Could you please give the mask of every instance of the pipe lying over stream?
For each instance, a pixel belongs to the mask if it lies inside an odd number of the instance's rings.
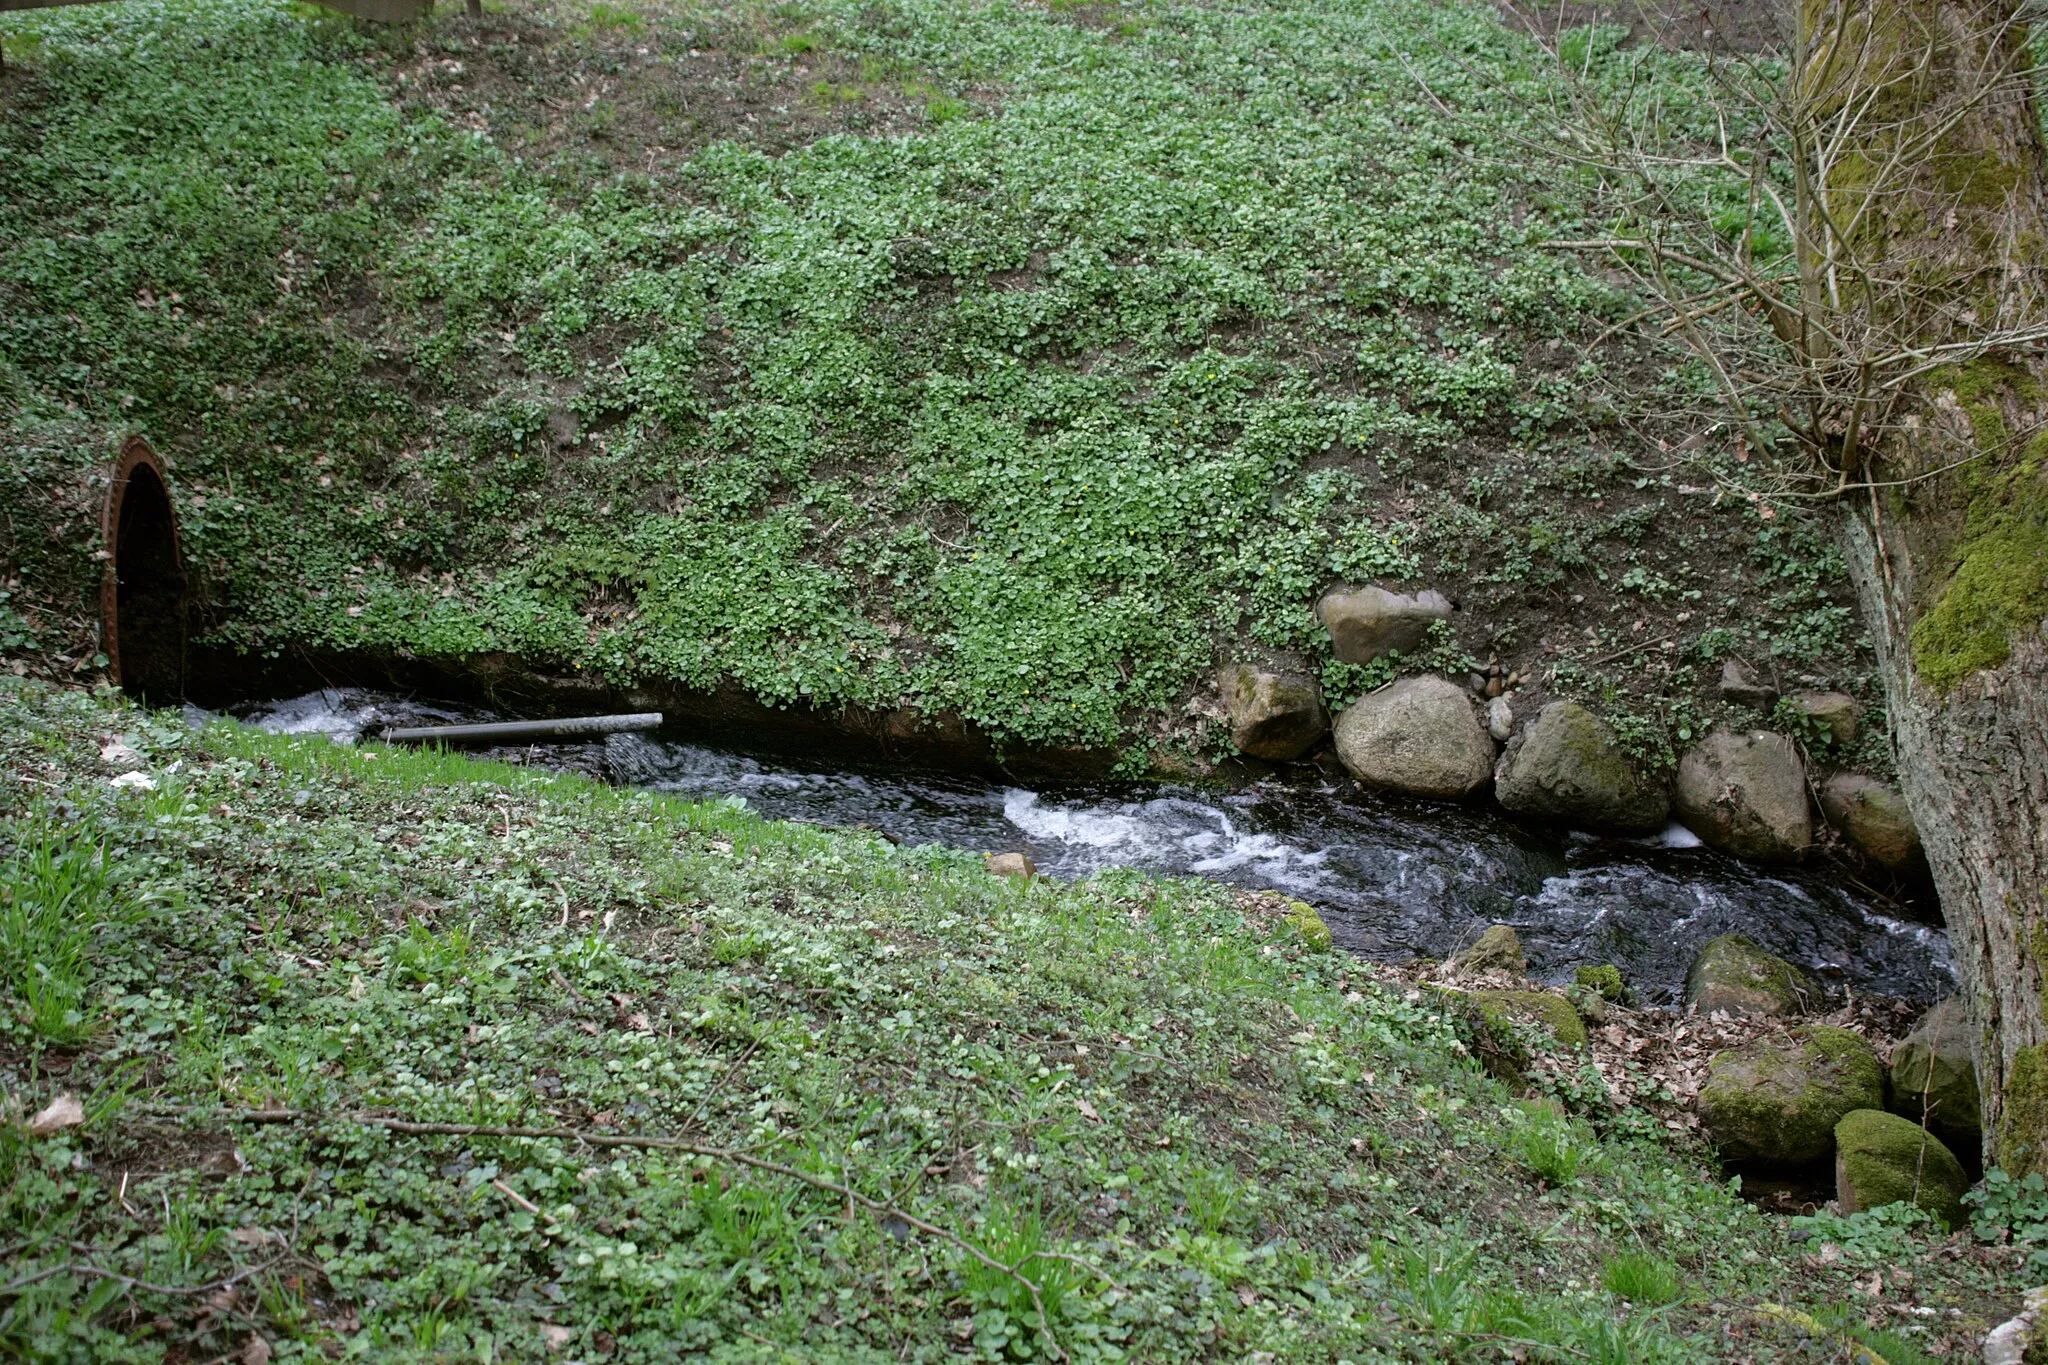
[[[386,742],[413,742],[417,743],[456,742],[500,743],[562,738],[576,738],[655,729],[663,725],[663,713],[653,712],[565,718],[546,720],[461,724],[456,725],[387,728],[381,736]]]

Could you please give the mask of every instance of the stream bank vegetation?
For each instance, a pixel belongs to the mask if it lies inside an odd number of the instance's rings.
[[[464,758],[191,724],[99,693],[0,679],[0,1206],[0,1350],[41,1360],[1137,1360],[1678,1362],[1948,1359],[2007,1313],[2043,1221],[2038,1185],[2004,1183],[1980,1205],[1981,1240],[1898,1208],[1790,1222],[1745,1203],[1668,1111],[1649,1066],[1622,1088],[1543,1031],[1477,1015],[1417,977],[1329,952],[1282,898],[1120,872],[1069,885],[992,876],[975,853],[894,846],[868,832],[763,822],[732,801],[700,803]]]
[[[1215,666],[1234,657],[1299,659],[1341,706],[1375,680],[1333,660],[1311,610],[1321,589],[1342,581],[1438,586],[1459,604],[1455,634],[1422,665],[1454,675],[1497,656],[1536,707],[1551,693],[1590,701],[1644,760],[1664,767],[1726,707],[1709,684],[1727,655],[1755,660],[1776,684],[1878,697],[1831,536],[1794,502],[1752,502],[1697,474],[1696,374],[1614,332],[1641,301],[1546,241],[1589,231],[1576,187],[1515,159],[1516,89],[1552,79],[1540,50],[1483,5],[1337,2],[946,5],[917,0],[621,5],[535,0],[386,31],[269,3],[133,4],[10,18],[0,141],[0,381],[9,630],[37,671],[92,670],[90,479],[116,433],[143,430],[170,462],[202,598],[195,639],[247,657],[512,655],[561,674],[740,688],[775,706],[897,708],[964,720],[1006,745],[1120,748],[1133,768],[1228,752],[1201,699]],[[1641,67],[1651,83],[1685,83],[1696,57],[1671,53]],[[1471,118],[1445,116],[1413,80],[1418,60]]]

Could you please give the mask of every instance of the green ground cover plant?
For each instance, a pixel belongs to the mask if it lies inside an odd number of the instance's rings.
[[[1443,585],[1463,607],[1449,660],[1502,655],[1544,689],[1590,698],[1662,761],[1726,651],[1870,693],[1837,562],[1801,514],[1728,499],[1694,466],[1735,457],[1660,425],[1658,392],[1687,385],[1595,340],[1631,306],[1544,241],[1573,225],[1571,185],[1513,164],[1508,86],[1542,78],[1531,48],[1484,5],[1382,0],[1058,5],[849,0],[624,6],[541,0],[384,31],[270,0],[135,1],[6,19],[11,62],[0,129],[0,376],[10,572],[54,668],[90,667],[90,474],[120,431],[145,431],[170,458],[214,643],[260,655],[360,651],[435,657],[501,650],[553,669],[708,686],[730,679],[775,705],[909,707],[964,716],[1011,744],[1219,743],[1182,705],[1221,656],[1281,652],[1331,666],[1312,600],[1338,580]],[[1680,55],[1642,60],[1637,79],[1684,83],[1692,71]],[[1461,110],[1450,118],[1420,93],[1418,71]]]
[[[1812,1340],[1764,1305],[1817,1313],[1852,1298],[1861,1261],[1815,1255],[1640,1115],[1614,1108],[1588,1068],[1558,1094],[1522,1098],[1482,1067],[1470,1012],[1306,939],[1285,899],[1121,872],[1067,885],[993,877],[972,854],[756,818],[735,802],[698,803],[464,758],[182,724],[101,695],[0,678],[0,905],[62,908],[53,933],[94,927],[57,1028],[18,969],[0,982],[0,1352],[37,1360],[254,1359],[286,1359],[1611,1361],[1809,1360]],[[1918,1277],[1885,1301],[1933,1311],[1880,1318],[1929,1346],[1982,1328],[1984,1286],[1923,1225],[1884,1232]],[[37,1130],[29,1121],[68,1094],[80,1121]]]

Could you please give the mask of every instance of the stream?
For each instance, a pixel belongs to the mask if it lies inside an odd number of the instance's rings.
[[[1035,790],[960,775],[862,764],[824,765],[691,743],[660,733],[484,751],[494,757],[584,772],[614,783],[705,798],[736,797],[762,816],[839,827],[869,827],[907,845],[938,843],[977,851],[1026,851],[1048,877],[1069,881],[1116,865],[1214,878],[1236,885],[1277,890],[1316,905],[1341,948],[1387,962],[1448,956],[1497,921],[1515,927],[1538,980],[1564,983],[1577,963],[1615,962],[1642,1001],[1676,1004],[1690,960],[1705,939],[1734,930],[1856,992],[1930,1000],[1953,989],[1947,941],[1939,928],[1887,916],[1829,869],[1759,869],[1708,850],[1679,825],[1650,840],[1617,840],[1523,825],[1494,810],[1381,798],[1329,780],[1268,782],[1237,791],[1164,783],[1109,783]],[[356,689],[332,689],[289,699],[231,707],[236,718],[266,729],[351,742],[386,725],[490,719],[489,714]]]

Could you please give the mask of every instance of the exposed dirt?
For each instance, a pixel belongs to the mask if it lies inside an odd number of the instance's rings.
[[[909,131],[928,123],[931,90],[909,73],[878,68],[823,49],[803,29],[765,17],[753,24],[685,27],[677,16],[652,16],[598,6],[592,20],[570,25],[548,9],[525,9],[445,23],[425,32],[395,73],[402,103],[411,110],[435,109],[456,124],[487,134],[521,158],[540,163],[571,152],[600,159],[607,170],[659,174],[714,140],[737,139],[773,156],[835,133],[889,134]]]
[[[1516,4],[1511,0],[1495,0],[1498,7],[1514,26],[1552,38],[1562,30],[1592,24],[1621,26],[1629,29],[1628,43],[1655,42],[1679,50],[1766,54],[1784,50],[1793,16],[1787,6],[1768,0],[1721,0],[1707,5],[1693,0],[1646,0],[1642,3],[1601,3],[1597,0],[1555,0],[1551,3]]]

